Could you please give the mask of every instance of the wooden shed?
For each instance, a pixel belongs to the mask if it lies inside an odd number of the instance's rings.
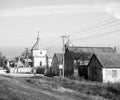
[[[112,82],[112,83],[116,82],[120,82],[120,54],[113,53],[109,53],[107,54],[93,54],[93,55],[88,65],[88,79],[92,81],[107,82]]]
[[[59,65],[62,65],[63,63],[63,54],[59,53],[55,53],[53,57],[51,68],[52,72],[53,73],[57,75],[61,74],[60,73]]]
[[[87,66],[91,58],[93,53],[114,53],[116,52],[113,48],[109,47],[67,47],[65,53],[65,75],[66,77],[75,76],[78,74],[78,76],[79,76],[83,77],[87,79],[87,71],[86,73],[87,69]],[[84,73],[81,73],[82,72]]]

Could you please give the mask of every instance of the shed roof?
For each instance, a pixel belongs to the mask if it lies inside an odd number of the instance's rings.
[[[95,55],[99,61],[103,66],[103,67],[108,68],[117,68],[115,67],[119,68],[118,67],[120,68],[120,54],[113,53],[109,53],[105,54],[106,53],[102,54],[95,54]]]
[[[70,51],[78,52],[81,53],[79,52],[92,53],[114,53],[115,51],[113,48],[109,47],[68,47],[69,52]]]

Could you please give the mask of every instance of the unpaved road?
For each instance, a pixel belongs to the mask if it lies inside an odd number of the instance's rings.
[[[60,84],[56,84],[55,82],[44,80],[44,78],[41,79],[41,78],[36,79],[32,78],[18,78],[12,77],[0,76],[0,100],[99,100],[97,99],[101,100],[103,99],[100,99],[100,98],[92,96],[88,95],[90,96],[80,93],[76,92],[72,90],[66,89],[62,87],[60,87]]]

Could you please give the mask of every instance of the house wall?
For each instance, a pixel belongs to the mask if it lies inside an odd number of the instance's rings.
[[[92,81],[97,81],[102,82],[102,66],[101,65],[95,56],[94,55],[91,59],[91,60],[88,66],[88,79]]]
[[[103,74],[103,82],[110,82],[115,83],[116,82],[120,82],[120,68],[103,68],[102,72]]]
[[[33,53],[33,57],[42,57],[46,56],[47,52],[46,50],[33,50],[32,53],[33,51],[32,55]]]
[[[52,58],[49,58],[48,61],[48,66],[51,67],[52,65]]]
[[[87,65],[80,65],[78,68],[78,73],[79,77],[82,77],[87,80],[88,78],[88,69]]]
[[[46,66],[46,57],[34,57],[33,62],[34,60],[34,67],[40,67],[40,62],[42,62],[42,66],[41,67],[45,66],[44,67]]]
[[[66,51],[65,56],[65,66],[64,69],[66,78],[67,77],[71,77],[73,75],[74,71],[74,61],[72,56],[70,52],[68,51]]]
[[[40,61],[41,63],[41,67],[46,66],[46,57],[47,51],[45,50],[32,50],[33,62],[33,66],[36,67],[40,67]]]

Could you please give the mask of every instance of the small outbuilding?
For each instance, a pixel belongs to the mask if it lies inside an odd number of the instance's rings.
[[[88,78],[87,71],[87,66],[91,58],[93,53],[114,53],[117,51],[113,48],[109,47],[78,47],[68,46],[70,47],[66,47],[65,54],[65,76],[68,77],[74,76],[76,77],[77,75],[81,77],[84,77],[86,79]]]
[[[116,82],[120,82],[120,54],[114,53],[105,53],[103,54],[93,54],[93,55],[88,65],[88,79],[92,81],[106,82],[110,82],[114,83]]]
[[[63,65],[63,54],[59,53],[55,53],[52,60],[51,70],[52,72],[53,73],[57,75],[60,75],[60,69],[61,71],[60,67],[59,69],[60,65]]]

